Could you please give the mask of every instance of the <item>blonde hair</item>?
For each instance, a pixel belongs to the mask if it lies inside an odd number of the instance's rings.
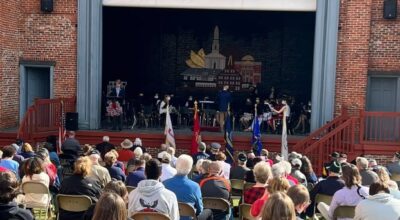
[[[117,157],[116,154],[111,151],[107,153],[106,153],[104,157],[104,162],[107,164],[105,165],[111,166],[117,161]]]
[[[266,161],[261,161],[255,165],[253,170],[256,182],[258,182],[264,184],[266,183],[271,176],[271,168],[269,164],[270,163],[264,162]]]
[[[285,193],[281,192],[277,192],[273,194],[272,194],[264,205],[262,215],[262,220],[295,220],[296,218],[295,212],[295,208],[292,200]]]
[[[34,152],[32,146],[28,143],[24,143],[22,147],[22,151],[25,152]]]
[[[74,174],[81,175],[85,177],[89,175],[91,171],[92,162],[88,156],[82,156],[84,157],[80,157],[75,161],[74,168]]]
[[[289,181],[284,177],[275,177],[269,181],[267,189],[270,194],[277,192],[287,192],[290,186]]]

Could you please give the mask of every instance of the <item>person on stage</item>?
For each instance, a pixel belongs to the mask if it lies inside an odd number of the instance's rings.
[[[122,130],[122,111],[123,113],[122,107],[119,102],[114,97],[111,102],[110,100],[109,103],[106,110],[107,110],[108,117],[109,116],[110,116],[112,120],[112,130],[116,130],[117,126],[120,131]]]
[[[219,123],[221,131],[225,130],[224,129],[224,126],[225,120],[227,116],[228,111],[228,107],[232,101],[232,99],[231,92],[227,90],[229,90],[229,86],[227,85],[226,84],[223,88],[223,90],[219,91],[216,102],[217,102],[218,107],[217,114],[217,122]]]
[[[115,82],[115,88],[112,88],[111,91],[110,96],[113,97],[120,98],[124,99],[125,97],[125,90],[122,86],[121,80],[119,79],[118,78]]]

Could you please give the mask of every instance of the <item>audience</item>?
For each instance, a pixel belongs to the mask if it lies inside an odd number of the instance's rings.
[[[291,173],[290,175],[297,179],[298,182],[306,186],[307,186],[307,182],[306,177],[300,170],[300,169],[302,165],[302,161],[298,158],[294,158],[296,159],[291,160],[292,170],[291,168]]]
[[[21,154],[19,154],[25,158],[25,159],[30,158],[35,156],[35,154],[32,147],[29,143],[24,143],[22,146],[21,150]]]
[[[56,146],[49,142],[46,142],[43,147],[49,152],[49,157],[51,162],[55,165],[58,170],[61,169],[61,165],[60,161],[59,156],[57,153]],[[51,136],[49,136],[48,139],[51,139]],[[59,175],[60,177],[60,174]]]
[[[171,166],[171,160],[172,156],[171,155],[167,153],[168,154],[164,154],[162,159],[161,161],[162,169],[160,179],[161,183],[162,182],[173,177],[177,172],[176,169]]]
[[[100,187],[103,188],[107,183],[111,181],[111,177],[108,170],[99,164],[100,157],[100,152],[97,150],[93,150],[89,153],[89,157],[92,163],[91,171],[89,175],[91,177],[95,179],[100,183]]]
[[[39,158],[37,157],[34,157],[27,159],[24,164],[24,176],[22,179],[22,183],[24,183],[29,181],[38,182],[42,183],[48,187],[49,187],[50,181],[49,177],[44,171],[43,161]],[[39,194],[25,193],[24,203],[28,205],[37,207],[38,206],[42,207],[46,207],[48,203],[51,198],[46,194]]]
[[[170,159],[171,166],[175,167],[176,165],[177,157],[175,155],[175,148],[173,147],[168,147],[167,149],[167,153],[171,155],[171,161]]]
[[[393,157],[392,161],[393,162],[387,165],[388,172],[392,175],[396,175],[400,176],[400,151],[397,151]],[[397,183],[400,187],[400,181],[397,181]]]
[[[200,142],[198,145],[198,153],[196,153],[193,157],[194,164],[197,164],[197,161],[201,159],[209,159],[210,155],[206,153],[206,144],[204,142]]]
[[[104,158],[105,154],[109,152],[110,150],[115,149],[114,145],[110,143],[110,139],[109,136],[103,136],[102,140],[103,140],[102,142],[96,145],[96,149],[100,152],[101,157],[104,161]]]
[[[343,164],[342,167],[342,177],[345,183],[345,187],[337,191],[333,196],[330,206],[322,202],[317,205],[318,209],[322,215],[326,219],[333,219],[333,214],[335,210],[338,206],[355,206],[362,200],[367,198],[369,194],[368,192],[368,188],[361,186],[361,177],[359,172],[356,166],[352,164]]]
[[[364,220],[391,219],[396,220],[400,219],[400,200],[394,198],[390,195],[390,191],[388,185],[380,181],[370,184],[369,192],[370,196],[367,198],[359,202],[355,209],[355,215],[354,220]]]
[[[270,198],[266,203],[264,209],[263,207],[261,218],[262,216],[262,220],[295,220],[296,218],[295,208],[293,203],[289,196],[282,192],[277,192],[273,194],[272,194]]]
[[[390,193],[394,198],[399,199],[400,199],[400,192],[397,184],[395,181],[391,180],[389,175],[387,172],[385,167],[378,167],[375,171],[377,174],[379,178],[379,182],[380,181],[388,186]]]
[[[115,153],[112,149],[111,151],[105,154],[105,167],[108,171],[111,177],[112,178],[116,180],[120,180],[124,182],[125,182],[126,177],[123,171],[120,167],[116,166],[117,161],[117,157]]]
[[[247,158],[246,154],[241,152],[241,153],[238,154],[237,162],[237,166],[232,167],[230,171],[230,178],[228,179],[239,179],[244,180],[246,172],[250,171],[250,169],[246,167]]]
[[[19,168],[20,164],[14,160],[13,159],[13,158],[16,153],[16,149],[13,147],[9,145],[2,148],[3,155],[0,161],[0,166],[5,168],[11,171],[16,175],[17,179],[19,179]]]
[[[23,142],[20,142],[20,144],[15,144],[15,143],[10,146],[14,148],[16,153],[14,155],[12,159],[17,162],[21,165],[25,158],[21,155],[18,154],[21,153],[21,149],[23,144]]]
[[[271,169],[269,163],[262,161],[258,163],[257,163],[253,170],[255,178],[256,184],[250,188],[244,191],[244,203],[248,204],[252,204],[258,199],[262,196],[263,196],[266,189],[267,182],[272,175],[271,174]]]
[[[139,182],[138,187],[129,194],[128,211],[130,217],[134,212],[145,211],[154,211],[162,213],[167,215],[173,220],[179,220],[179,212],[177,198],[174,193],[164,187],[164,186],[159,180],[161,173],[161,165],[159,161],[155,159],[152,159],[146,163],[145,168],[145,174],[147,179],[143,180]]]
[[[129,174],[126,179],[126,182],[127,186],[137,187],[138,183],[146,178],[144,170],[145,170],[145,165],[146,161],[142,158],[140,159],[135,159],[134,162],[134,171],[130,173]]]
[[[210,152],[208,154],[210,155],[209,159],[212,161],[215,161],[216,160],[215,156],[217,155],[220,150],[221,146],[219,143],[213,142],[210,145]]]
[[[94,211],[94,214],[93,219],[96,220],[125,220],[129,219],[127,211],[126,204],[122,198],[118,195],[115,193],[106,192],[101,195],[101,196],[98,202]]]
[[[362,178],[362,181],[361,185],[366,186],[368,186],[367,187],[373,183],[378,181],[379,178],[378,178],[377,174],[369,169],[368,164],[369,164],[367,159],[362,157],[357,157],[356,161],[357,167],[359,171]]]
[[[262,159],[264,161],[268,163],[269,163],[270,167],[271,166],[274,164],[272,160],[270,159],[269,158],[269,153],[267,149],[262,149],[261,152],[260,156]]]
[[[332,196],[339,190],[343,188],[345,185],[344,181],[340,178],[341,170],[341,166],[338,162],[334,161],[336,162],[331,163],[330,167],[328,167],[328,171],[329,175],[325,180],[323,180],[315,185],[315,187],[311,190],[310,195],[311,203],[306,212],[307,216],[311,217],[314,215],[314,211],[317,204],[315,204],[315,199],[317,194]]]
[[[135,158],[138,159],[143,155],[143,151],[141,147],[136,147],[133,152],[134,152]]]
[[[306,210],[310,203],[310,196],[308,190],[305,186],[301,185],[296,185],[291,187],[290,187],[287,192],[287,194],[291,199],[293,201],[296,213],[297,219],[299,220],[303,219],[300,216],[300,214],[304,212]]]
[[[195,208],[197,217],[198,220],[207,219],[212,219],[212,214],[211,210],[203,210],[202,194],[199,185],[195,182],[189,179],[187,175],[189,174],[192,168],[193,163],[193,159],[188,155],[183,154],[178,157],[176,165],[177,174],[173,177],[163,182],[166,188],[170,190],[175,193],[178,201],[179,202],[187,203],[188,204]],[[186,218],[181,218],[181,220]]]
[[[226,155],[222,152],[218,152],[215,156],[216,161],[217,161],[221,164],[223,172],[223,174],[221,174],[225,177],[223,178],[229,179],[231,166],[229,163],[225,162],[226,158]]]
[[[76,156],[77,156],[80,154],[82,150],[80,144],[76,138],[75,140],[75,132],[73,131],[68,131],[68,136],[64,142],[61,147],[62,151],[66,154],[70,154]]]
[[[9,171],[0,172],[0,219],[4,219],[4,220],[8,219],[27,220],[34,220],[33,216],[30,211],[19,207],[14,200],[17,196],[19,191],[19,184],[18,180],[13,172]]]
[[[161,161],[163,157],[164,154],[168,152],[167,151],[168,146],[164,143],[163,142],[160,146],[160,151],[157,155],[157,159]]]
[[[334,152],[329,156],[331,157],[331,161],[327,163],[324,164],[322,173],[322,177],[326,178],[329,174],[329,173],[328,169],[333,162],[338,162],[340,164],[342,163],[338,160],[340,160],[340,155],[341,157],[340,153],[336,152]]]
[[[197,161],[196,168],[198,174],[193,177],[193,180],[198,183],[203,179],[207,177],[209,175],[208,170],[209,172],[209,167],[212,161],[208,159],[199,159],[201,160]]]
[[[125,139],[120,145],[122,149],[121,149],[117,151],[119,156],[118,159],[118,160],[123,162],[127,162],[131,159],[136,157],[135,156],[134,152],[130,150],[133,146],[133,144],[129,139]]]
[[[301,159],[302,165],[300,169],[301,172],[305,175],[307,183],[307,185],[310,185],[311,183],[311,187],[315,185],[318,181],[318,179],[313,169],[311,162],[308,157],[303,155],[303,156]]]
[[[96,203],[101,193],[101,188],[99,184],[96,180],[89,176],[91,169],[91,160],[86,156],[84,157],[79,157],[76,161],[74,165],[74,174],[71,176],[64,179],[61,185],[60,194],[75,195],[85,195],[90,197],[93,203]],[[69,212],[61,209],[59,215],[61,220],[79,219],[83,216],[84,212],[79,212],[77,213],[73,212]]]
[[[47,175],[49,176],[50,180],[50,186],[54,187],[57,189],[58,189],[60,185],[60,181],[58,177],[57,167],[50,161],[49,153],[46,148],[42,148],[37,151],[36,156],[42,159],[44,168]]]

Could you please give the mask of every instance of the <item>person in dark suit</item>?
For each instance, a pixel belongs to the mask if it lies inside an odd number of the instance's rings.
[[[227,85],[226,84],[223,88],[223,90],[219,91],[219,92],[217,96],[217,103],[218,107],[217,112],[217,120],[220,126],[221,131],[225,130],[224,129],[224,125],[226,117],[227,117],[228,111],[229,106],[232,101],[232,99],[231,92],[227,90],[229,90],[229,86]]]
[[[103,136],[103,142],[100,143],[96,145],[96,149],[100,152],[101,156],[101,157],[104,161],[104,158],[105,154],[109,152],[110,150],[115,149],[114,145],[109,142],[110,140],[109,136]]]
[[[112,87],[111,92],[109,96],[113,97],[120,98],[124,99],[125,97],[125,88],[122,87],[121,80],[119,79],[118,78],[115,82],[115,88],[113,88]]]

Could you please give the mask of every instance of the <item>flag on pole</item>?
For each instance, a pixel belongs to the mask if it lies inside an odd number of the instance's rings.
[[[262,148],[261,138],[260,125],[258,121],[258,118],[256,113],[255,115],[252,132],[252,146],[253,152],[254,152],[256,156],[260,156]]]
[[[227,157],[227,162],[231,164],[234,164],[234,159],[233,154],[234,156],[234,150],[232,142],[232,127],[231,120],[232,120],[229,110],[226,118],[224,126],[225,130],[224,138],[225,140],[225,153]]]
[[[197,101],[195,101],[194,111],[193,126],[193,133],[191,147],[191,152],[190,150],[191,155],[193,155],[197,153],[198,145],[201,140],[200,139],[200,127],[198,111],[197,106]]]
[[[176,147],[175,143],[173,127],[172,124],[169,111],[169,107],[167,105],[166,114],[166,118],[164,134],[166,135],[166,139],[165,141],[168,146],[176,148],[174,147]]]
[[[286,117],[287,119],[286,112],[288,112],[284,110],[283,112],[282,127],[282,133],[281,150],[281,156],[282,156],[284,160],[288,160],[288,151],[287,134],[287,126]]]
[[[61,148],[63,140],[64,141],[66,129],[65,131],[65,120],[64,105],[63,100],[61,100],[61,104],[60,109],[61,112],[59,125],[58,140],[58,146],[56,146],[56,150],[59,155],[61,152]]]

